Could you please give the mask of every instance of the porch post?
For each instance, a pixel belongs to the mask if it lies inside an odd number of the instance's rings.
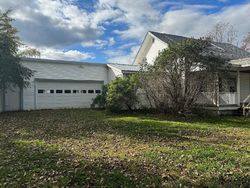
[[[218,73],[216,73],[215,80],[215,94],[216,106],[219,107],[220,105],[220,97],[219,82],[219,77]]]
[[[241,71],[237,70],[237,105],[240,106],[241,102],[240,89],[240,72]]]

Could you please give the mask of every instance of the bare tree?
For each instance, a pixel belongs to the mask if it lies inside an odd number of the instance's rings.
[[[241,49],[248,51],[250,51],[250,31],[245,37],[242,42],[241,47]]]
[[[190,39],[188,39],[181,42],[169,46],[169,48],[160,53],[153,66],[146,65],[142,70],[140,74],[140,79],[141,85],[150,104],[155,108],[164,112],[170,110],[175,113],[188,113],[196,103],[203,87],[208,84],[213,86],[216,85],[215,81],[219,74],[221,76],[227,61],[216,56],[210,51],[208,51],[210,45],[209,41]]]
[[[237,42],[237,32],[232,24],[223,22],[218,22],[213,28],[207,35],[207,38],[215,42],[229,43],[232,44]]]

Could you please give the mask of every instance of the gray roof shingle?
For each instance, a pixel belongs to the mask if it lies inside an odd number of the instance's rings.
[[[231,44],[227,43],[211,42],[212,46],[210,48],[212,52],[216,55],[221,56],[221,57],[233,60],[234,59],[239,59],[246,58],[250,57],[250,53],[241,49],[238,47]],[[187,39],[187,37],[163,33],[153,32],[155,31],[150,31],[154,36],[165,42],[169,44],[179,42],[183,40]]]

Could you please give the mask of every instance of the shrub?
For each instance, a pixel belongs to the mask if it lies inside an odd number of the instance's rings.
[[[131,111],[135,109],[138,102],[136,92],[137,94],[138,84],[138,80],[136,75],[131,75],[124,78],[117,78],[111,82],[108,86],[107,99],[107,109],[111,111],[115,112],[127,109]]]
[[[106,106],[107,101],[106,103],[107,89],[108,85],[104,85],[102,89],[102,92],[95,97],[97,98],[94,98],[92,103],[91,106],[93,108],[97,107],[100,108],[105,108]]]

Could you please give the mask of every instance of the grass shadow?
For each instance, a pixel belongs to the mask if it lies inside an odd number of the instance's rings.
[[[99,187],[103,186],[108,187],[134,187],[139,184],[141,187],[153,185],[159,187],[162,181],[162,177],[154,171],[149,171],[144,164],[136,163],[132,161],[120,160],[116,159],[112,160],[108,158],[79,158],[62,150],[56,145],[47,144],[43,141],[35,140],[20,140],[13,142],[5,142],[5,145],[1,145],[0,162],[0,186],[13,187],[27,186],[40,187],[51,187],[55,186],[62,187]]]
[[[216,120],[182,119],[169,118],[157,116],[133,115],[107,115],[103,111],[83,110],[51,110],[28,112],[0,114],[0,186],[18,187],[22,185],[26,186],[69,187],[92,187],[96,186],[117,187],[161,187],[165,186],[176,187],[181,185],[189,187],[237,187],[249,185],[249,174],[243,174],[245,169],[241,168],[246,164],[244,160],[238,162],[239,154],[235,154],[230,150],[224,152],[223,144],[216,148],[208,147],[202,148],[204,143],[192,137],[207,138],[216,135],[219,139],[222,134],[216,124],[224,122],[223,129],[233,127],[227,123],[231,124],[235,121],[241,126],[246,126],[245,120],[229,118]],[[142,142],[150,146],[133,158],[120,158],[113,155],[103,155],[100,147],[107,147],[109,152],[112,148],[112,143],[117,147],[111,152],[123,152],[130,151],[130,147],[143,146]],[[96,143],[87,143],[92,150],[100,150],[99,156],[92,156],[85,152],[83,156],[70,151],[75,150],[75,144],[88,139]],[[62,147],[63,143],[57,143],[58,139],[69,140],[68,150]],[[198,167],[194,166],[202,161],[202,176],[195,174]],[[88,148],[83,141],[77,149],[84,150]],[[108,142],[105,142],[108,134],[113,135]],[[194,144],[189,148],[185,147],[186,142]],[[227,172],[227,168],[239,171]],[[95,137],[99,132],[103,137]],[[218,168],[219,174],[212,168]],[[129,138],[129,143],[122,140]],[[172,147],[164,147],[170,143]],[[160,150],[154,150],[154,145]],[[210,167],[213,161],[215,166]],[[236,168],[238,163],[242,166]],[[119,139],[120,144],[115,143]],[[208,141],[205,145],[211,145]],[[72,142],[73,138],[77,142]]]

